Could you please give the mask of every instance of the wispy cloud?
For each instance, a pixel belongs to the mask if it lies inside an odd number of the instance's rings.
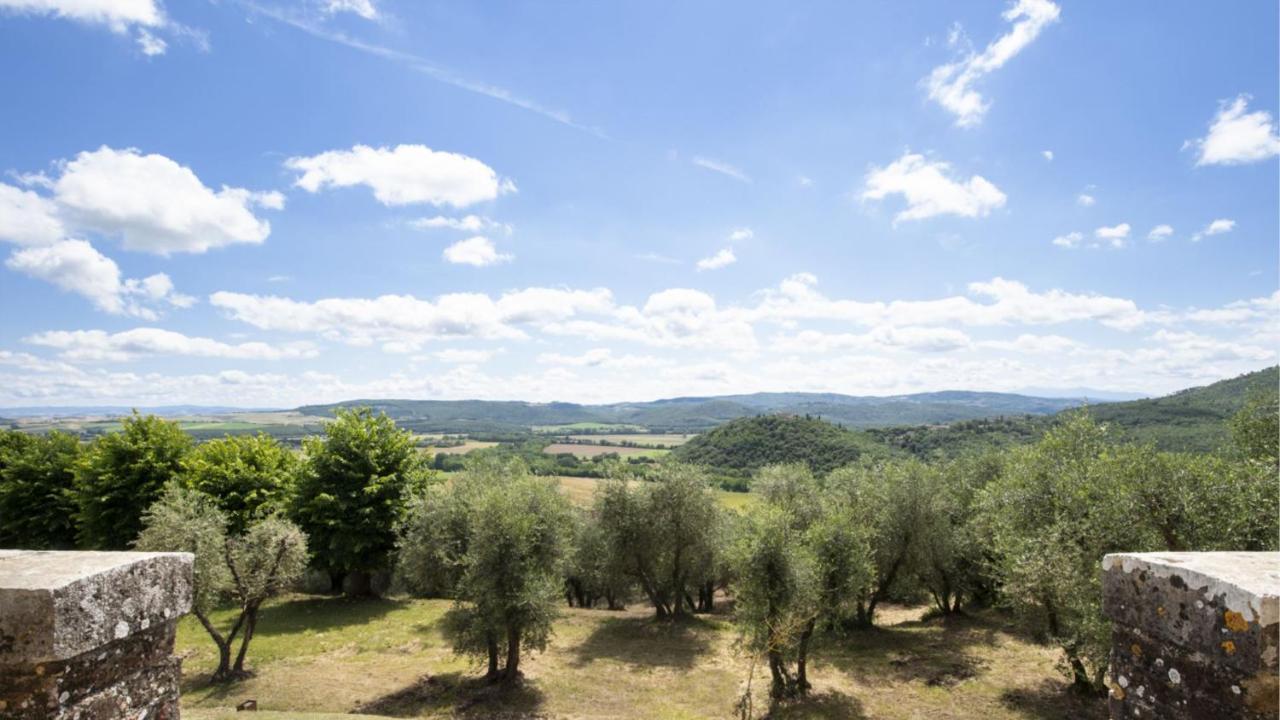
[[[578,123],[565,111],[551,108],[502,87],[463,77],[454,71],[436,64],[420,56],[358,39],[341,32],[325,27],[306,17],[271,6],[259,4],[250,0],[242,0],[242,4],[252,12],[306,33],[314,37],[401,64],[410,69],[443,83],[473,93],[494,99],[603,139],[609,139],[603,129]]]
[[[690,161],[695,165],[721,174],[744,183],[752,183],[751,179],[747,174],[737,167],[726,162],[702,156],[694,156]]]

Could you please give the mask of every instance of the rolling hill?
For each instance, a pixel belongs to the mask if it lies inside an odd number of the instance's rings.
[[[672,452],[672,457],[680,461],[713,468],[719,472],[745,476],[764,466],[779,463],[805,463],[816,473],[821,474],[867,457],[886,457],[895,453],[864,432],[845,429],[813,417],[782,414],[771,414],[733,420],[695,437]]]
[[[507,431],[584,423],[642,426],[656,432],[684,432],[705,430],[731,420],[763,414],[782,413],[814,416],[852,427],[934,424],[1008,415],[1047,415],[1084,403],[1081,399],[1035,397],[1003,393],[952,391],[880,397],[852,396],[824,393],[764,393],[710,397],[682,397],[649,402],[596,405],[494,401],[358,400],[334,404],[305,406],[297,410],[304,415],[329,416],[339,407],[366,406],[387,414],[402,425],[421,432]]]

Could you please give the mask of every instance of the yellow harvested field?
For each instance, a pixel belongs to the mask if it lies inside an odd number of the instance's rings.
[[[488,448],[498,446],[498,442],[468,440],[461,445],[452,447],[428,447],[427,450],[434,454],[466,454],[474,450]]]
[[[571,443],[553,443],[544,448],[543,452],[547,454],[559,454],[566,453],[581,457],[589,458],[612,453],[622,457],[637,456],[659,457],[669,451],[662,449],[595,445]]]

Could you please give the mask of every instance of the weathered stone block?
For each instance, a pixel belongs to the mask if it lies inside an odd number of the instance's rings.
[[[1280,553],[1221,553],[1143,553],[1107,555],[1103,560],[1103,611],[1113,622],[1110,680],[1112,717],[1207,718],[1276,718],[1280,693],[1277,653],[1280,643]]]
[[[0,718],[158,718],[177,718],[180,661],[171,655],[177,619],[190,610],[192,598],[191,555],[180,553],[120,553],[0,551]]]

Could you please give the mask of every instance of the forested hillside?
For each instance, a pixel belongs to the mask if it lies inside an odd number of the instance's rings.
[[[1185,451],[1213,451],[1228,443],[1229,436],[1226,420],[1240,410],[1252,395],[1268,390],[1275,390],[1280,384],[1280,368],[1272,367],[1201,387],[1191,388],[1158,398],[1093,406],[1091,412],[1098,421],[1113,425],[1123,437],[1142,443],[1154,443],[1159,449]]]
[[[673,451],[672,456],[677,461],[713,468],[718,471],[746,475],[766,465],[797,462],[807,464],[816,473],[821,474],[867,457],[886,457],[896,454],[865,433],[846,429],[814,417],[774,414],[734,420],[696,437]]]

